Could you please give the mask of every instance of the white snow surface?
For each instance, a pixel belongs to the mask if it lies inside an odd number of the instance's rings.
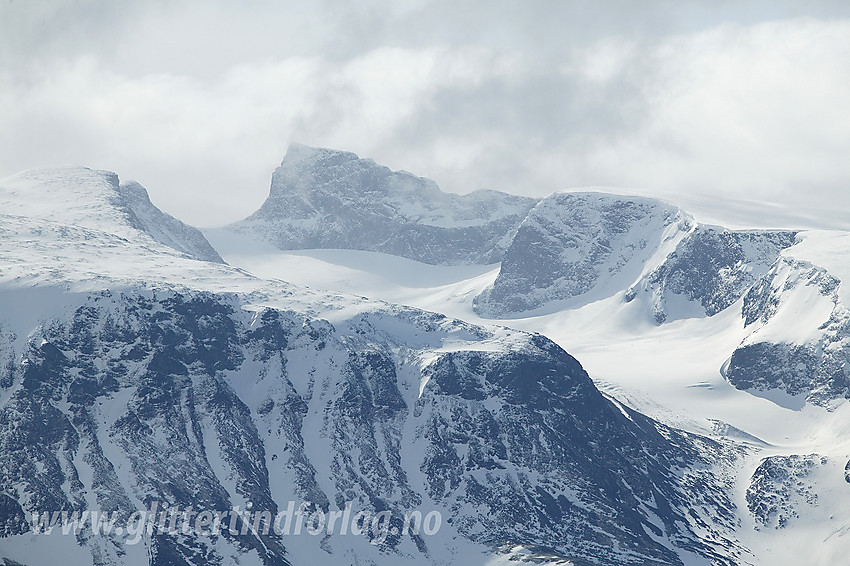
[[[267,307],[298,311],[343,326],[359,313],[387,309],[386,302],[331,291],[307,289],[276,278],[264,278],[224,263],[198,260],[158,240],[132,220],[115,194],[119,185],[115,174],[74,167],[31,171],[0,181],[0,335],[11,342],[13,351],[21,351],[31,329],[56,317],[66,317],[82,304],[89,291],[135,289],[203,290],[223,294],[238,294],[249,311]],[[71,536],[37,536],[26,534],[0,538],[1,555],[30,566],[50,566],[64,562],[90,564],[92,554]],[[411,335],[411,328],[390,316],[386,317],[387,331],[399,333],[406,346],[427,350],[510,347],[513,332],[498,328],[490,341],[475,343],[472,335],[454,331],[436,335]],[[487,547],[461,538],[453,527],[445,525],[431,541],[431,564],[487,564],[495,557]],[[401,548],[406,554],[386,557],[366,541],[355,537],[336,537],[329,542],[338,560],[387,564],[420,564],[422,559],[416,548]],[[320,434],[322,414],[316,411],[306,416],[304,429],[311,462],[327,466],[328,439]],[[288,538],[285,542],[294,564],[307,564],[328,558],[318,547],[319,539],[305,536]],[[210,466],[232,495],[237,491],[228,482],[228,473],[206,419],[202,418]],[[270,385],[260,386],[246,365],[244,378],[235,377],[239,395],[256,411],[262,391],[270,392]],[[106,424],[126,410],[127,399],[117,394],[102,403],[96,417]],[[242,552],[220,540],[218,553],[235,564],[259,564],[257,554]],[[125,547],[126,555],[110,558],[125,564],[148,564],[148,548],[143,544]],[[295,498],[292,480],[271,475],[272,493],[283,502]],[[131,477],[126,458],[112,449],[106,454],[120,475]],[[449,268],[419,282],[425,286],[454,281],[454,272]],[[271,459],[280,443],[271,431],[261,433]],[[82,483],[89,486],[93,480],[89,466],[78,460]],[[405,442],[410,461],[422,461],[421,447]],[[419,381],[401,385],[414,396],[419,394]],[[0,395],[0,403],[7,401],[18,385]],[[422,508],[440,508],[426,497]],[[313,385],[296,380],[294,386],[303,390]],[[235,497],[233,503],[244,507],[247,502]],[[416,430],[402,432],[413,441]],[[413,485],[425,485],[423,476]],[[310,373],[292,370],[303,377]],[[132,495],[132,486],[125,486]]]
[[[539,315],[498,321],[503,325],[549,336],[581,362],[602,392],[663,422],[696,433],[725,438],[757,449],[739,470],[737,505],[746,511],[745,490],[762,456],[817,453],[833,462],[816,476],[813,488],[822,503],[805,510],[790,527],[780,530],[755,530],[746,516],[737,536],[754,552],[753,565],[837,564],[850,550],[850,486],[844,481],[843,466],[850,458],[850,404],[840,400],[828,409],[804,403],[773,402],[770,393],[740,391],[725,381],[720,370],[730,355],[743,341],[773,340],[803,344],[817,341],[819,327],[829,318],[833,304],[810,286],[800,285],[784,296],[776,318],[765,326],[744,328],[740,301],[711,318],[695,310],[693,302],[668,302],[672,323],[655,325],[641,301],[626,302],[622,291],[573,309],[554,304]],[[263,278],[279,278],[314,290],[338,291],[434,311],[484,326],[493,322],[475,315],[471,300],[496,279],[499,266],[436,266],[375,252],[332,250],[281,251],[261,242],[215,230],[204,232],[225,260]],[[810,230],[801,234],[801,243],[783,252],[783,258],[802,259],[826,267],[833,276],[850,276],[850,233]],[[815,540],[817,550],[808,552]],[[659,262],[654,256],[647,264]]]
[[[19,224],[29,225],[37,233],[39,229],[51,231],[61,226],[75,229],[80,236],[88,229],[112,236],[158,247],[164,247],[192,258],[220,262],[220,258],[198,230],[186,225],[155,207],[150,201],[146,189],[136,182],[120,184],[118,174],[75,166],[64,166],[26,171],[0,180],[0,216],[2,220],[0,227],[5,228]]]
[[[310,313],[334,322],[390,302],[421,308],[492,328],[492,321],[479,318],[472,309],[472,299],[495,281],[500,265],[476,266],[430,265],[381,253],[347,250],[284,251],[230,231],[209,229],[204,235],[228,265],[198,260],[134,225],[116,200],[118,181],[114,174],[74,166],[25,172],[0,181],[0,332],[19,332],[58,311],[72,308],[74,292],[125,286],[163,286],[239,294],[254,307],[270,306]],[[688,312],[661,326],[654,324],[638,302],[626,303],[620,291],[577,307],[498,322],[501,326],[546,334],[576,357],[604,393],[667,424],[706,435],[718,435],[758,448],[740,469],[736,499],[740,509],[746,510],[745,492],[751,475],[763,456],[818,453],[830,461],[811,478],[819,504],[803,510],[790,528],[755,530],[745,515],[737,536],[754,553],[756,565],[840,564],[850,551],[850,485],[843,480],[843,464],[850,459],[850,404],[841,400],[829,409],[808,404],[793,410],[729,385],[719,371],[731,352],[754,331],[766,336],[771,324],[757,330],[743,327],[740,301],[712,318]],[[850,275],[850,232],[809,230],[783,256],[819,265],[844,282]],[[817,296],[789,296],[788,320],[776,318],[771,327],[788,331],[772,338],[804,344],[829,314]],[[75,561],[79,547],[67,547],[68,538],[40,546],[22,536],[3,539],[3,548],[15,556],[29,556],[31,565]],[[459,564],[507,564],[507,556],[487,556],[476,545],[449,539]],[[291,548],[295,557],[309,556],[309,548]],[[848,306],[848,289],[838,291],[843,303]]]

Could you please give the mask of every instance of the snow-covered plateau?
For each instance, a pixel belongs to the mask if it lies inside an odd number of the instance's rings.
[[[7,565],[100,564],[449,564],[704,565],[841,564],[850,552],[850,293],[850,232],[783,218],[774,223],[732,221],[651,198],[596,191],[562,192],[538,200],[487,190],[462,196],[443,193],[432,181],[386,168],[350,153],[295,145],[273,175],[269,198],[255,214],[232,225],[199,231],[156,209],[139,183],[120,183],[116,174],[73,166],[29,171],[0,180],[0,559]],[[90,522],[71,533],[37,533],[30,517],[48,511],[117,513],[119,523],[154,505],[174,509],[282,513],[291,501],[324,518],[351,508],[387,518],[386,531],[342,532],[330,528],[280,533],[260,528],[140,532],[135,545],[120,531],[98,532]],[[409,529],[405,518],[415,511],[441,517],[438,530]],[[239,515],[237,528],[258,515]]]

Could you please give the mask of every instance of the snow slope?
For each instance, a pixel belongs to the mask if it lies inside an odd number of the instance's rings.
[[[735,231],[648,215],[614,228],[593,269],[598,293],[549,303],[493,326],[476,312],[475,298],[494,286],[504,267],[498,263],[437,265],[373,251],[332,249],[283,251],[255,233],[207,229],[206,237],[228,264],[199,260],[203,247],[150,210],[131,186],[123,194],[114,174],[61,167],[0,180],[0,331],[2,454],[15,459],[3,472],[4,511],[39,500],[137,509],[146,494],[177,503],[245,505],[249,499],[270,506],[305,497],[333,509],[342,493],[371,508],[407,509],[415,499],[458,520],[429,543],[430,563],[507,564],[512,556],[552,562],[659,563],[836,564],[850,550],[850,488],[844,467],[850,458],[850,412],[841,380],[847,357],[847,232],[812,230]],[[292,537],[281,541],[259,537],[246,544],[224,538],[205,548],[212,563],[311,563],[323,559],[421,564],[424,555],[413,538],[379,549],[365,539]],[[85,547],[23,533],[0,539],[0,556],[31,564],[73,554],[113,563],[158,563],[177,551],[192,564],[198,539],[148,540],[143,554],[109,540],[89,539]],[[547,234],[556,234],[554,250],[574,240],[596,250],[600,235],[583,240],[563,227],[573,217],[555,209]],[[673,218],[688,219],[679,209],[637,198],[627,209],[673,210]],[[718,265],[698,261],[703,244],[712,258],[717,245],[733,252]],[[21,433],[39,439],[37,456],[15,448]],[[594,382],[547,340],[520,331],[542,333],[575,356]],[[579,194],[576,198],[623,205],[629,198]],[[519,512],[513,519],[500,511],[506,500]],[[315,152],[294,151],[298,168]],[[439,207],[422,214],[438,225]],[[629,406],[664,423],[655,426]],[[553,371],[568,382],[543,379]],[[148,426],[150,438],[135,439]]]
[[[433,540],[398,531],[381,543],[373,536],[283,537],[252,533],[210,539],[196,534],[145,536],[143,546],[129,548],[119,532],[98,537],[87,527],[75,539],[96,564],[300,564],[336,560],[382,564],[487,564],[509,550],[540,560],[630,564],[676,564],[707,557],[728,565],[747,552],[735,539],[736,505],[729,497],[730,475],[741,453],[733,446],[668,428],[602,395],[576,360],[545,337],[499,327],[472,325],[433,313],[331,291],[311,290],[221,263],[196,259],[150,235],[176,232],[152,229],[146,220],[132,221],[114,174],[73,168],[29,173],[2,182],[3,217],[0,252],[0,460],[0,556],[22,564],[52,564],[69,554],[67,539],[32,535],[18,518],[32,511],[108,509],[125,518],[155,500],[176,507],[219,510],[251,504],[274,513],[293,499],[330,513],[349,501],[369,511],[389,510],[396,525],[408,509],[438,510],[447,521]],[[487,275],[468,268],[438,266],[433,278],[418,283],[452,285],[458,272]]]
[[[71,166],[26,171],[0,180],[0,200],[3,204],[1,215],[19,217],[19,219],[5,219],[4,225],[15,223],[73,227],[77,230],[95,230],[142,243],[153,241],[195,259],[221,262],[221,259],[199,231],[162,212],[151,203],[146,190],[136,182],[120,184],[116,173]]]
[[[850,486],[845,480],[843,468],[850,458],[850,412],[841,380],[808,367],[844,367],[850,335],[843,323],[847,304],[841,278],[849,276],[850,237],[842,231],[771,231],[746,252],[747,262],[728,262],[741,274],[723,306],[709,316],[699,301],[665,299],[666,324],[658,325],[649,300],[630,299],[628,285],[582,303],[553,303],[546,309],[498,321],[507,326],[544,334],[578,357],[603,392],[672,426],[733,441],[754,450],[739,466],[734,497],[742,512],[737,537],[753,551],[752,564],[839,564],[848,550]],[[332,250],[279,251],[247,238],[235,239],[222,232],[207,231],[207,235],[229,262],[264,277],[279,277],[316,289],[342,289],[350,293],[428,309],[479,324],[488,322],[476,312],[475,297],[492,287],[500,272],[500,266],[434,266],[379,253]],[[759,386],[737,380],[738,375],[758,375],[739,353],[748,345],[766,343],[782,349],[786,343],[809,347],[806,372],[794,362],[775,365],[788,379],[763,374]],[[805,475],[806,496],[785,488],[781,477],[763,481],[763,459],[774,458],[781,464],[812,456],[817,465]],[[750,511],[748,499],[773,501],[767,508],[784,509],[790,518],[780,526],[774,513],[766,526]],[[650,281],[650,275],[673,263],[662,256],[638,281]],[[713,237],[731,232],[719,227],[709,227]],[[722,238],[752,238],[746,230]],[[770,242],[775,238],[787,238],[779,247]],[[812,540],[818,540],[816,552],[809,551]],[[688,240],[680,236],[673,250]],[[730,358],[740,362],[730,372]]]

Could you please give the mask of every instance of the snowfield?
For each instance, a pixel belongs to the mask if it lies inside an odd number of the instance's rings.
[[[43,169],[0,179],[0,423],[0,504],[0,557],[26,564],[285,564],[519,564],[528,560],[556,564],[839,564],[850,551],[850,386],[850,232],[781,210],[767,219],[756,206],[725,210],[716,202],[686,210],[651,198],[589,192],[562,193],[534,202],[499,193],[448,197],[429,180],[385,169],[352,154],[295,146],[277,171],[264,212],[235,225],[197,230],[158,210],[138,183],[120,183],[116,174],[77,167]],[[151,498],[185,505],[286,507],[287,500],[311,501],[328,512],[348,499],[374,510],[439,509],[445,522],[435,538],[400,537],[387,546],[350,536],[219,539],[148,537],[142,546],[124,546],[115,537],[38,535],[13,530],[15,513],[49,504],[76,508],[140,509]],[[339,215],[331,228],[322,224],[340,196],[360,195],[350,209],[374,206],[387,233],[344,250],[337,242],[357,226]],[[360,183],[380,181],[380,194],[363,193]],[[294,202],[301,217],[285,217]]]

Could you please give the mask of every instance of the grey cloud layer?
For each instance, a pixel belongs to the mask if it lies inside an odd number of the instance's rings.
[[[355,151],[392,166],[435,178],[445,189],[462,192],[485,186],[536,196],[571,186],[608,185],[797,202],[850,207],[850,171],[840,165],[850,150],[850,116],[843,109],[850,96],[850,24],[848,3],[818,2],[803,9],[793,3],[606,3],[606,10],[591,2],[462,3],[426,2],[359,4],[356,10],[341,3],[321,2],[301,8],[261,1],[239,5],[204,2],[115,3],[91,1],[41,3],[36,9],[13,2],[0,3],[0,175],[39,165],[70,162],[111,169],[143,182],[161,207],[195,224],[223,223],[249,214],[264,199],[269,175],[291,140]]]

